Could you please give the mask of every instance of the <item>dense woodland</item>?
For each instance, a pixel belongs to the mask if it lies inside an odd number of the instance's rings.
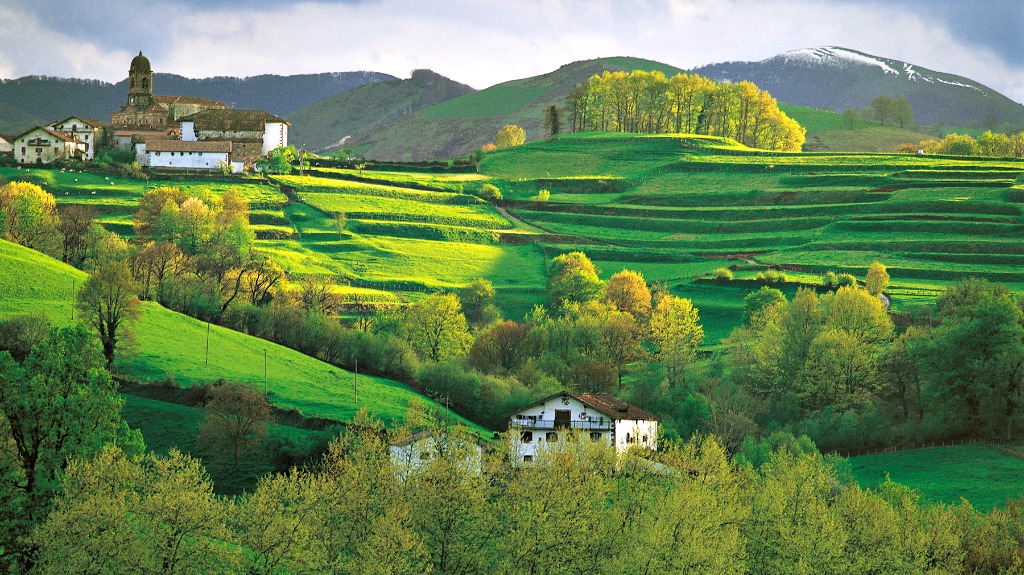
[[[654,134],[661,133],[685,133],[728,137],[750,147],[773,150],[800,151],[805,140],[805,130],[781,111],[774,97],[746,80],[735,84],[721,84],[695,74],[678,74],[670,78],[658,71],[638,72],[609,72],[591,77],[586,84],[577,85],[566,98],[567,115],[573,132],[593,131],[612,131]]]

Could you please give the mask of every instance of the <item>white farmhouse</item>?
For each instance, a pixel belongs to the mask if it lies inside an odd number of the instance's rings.
[[[391,459],[397,474],[403,480],[425,470],[433,459],[440,457],[458,457],[458,464],[471,474],[480,475],[482,471],[483,447],[479,440],[472,440],[468,433],[451,434],[444,432],[439,433],[429,430],[425,430],[391,441]]]
[[[74,116],[55,122],[46,127],[52,130],[61,132],[79,140],[84,144],[85,158],[89,160],[93,159],[96,148],[104,142],[107,125],[100,121]]]
[[[232,162],[232,141],[185,141],[166,139],[153,139],[139,145],[139,149],[144,156],[145,160],[143,164],[153,168],[219,170],[224,164],[231,164],[233,171],[240,171],[243,166],[239,163]]]
[[[66,159],[83,159],[85,153],[84,144],[76,138],[61,132],[44,127],[36,127],[25,132],[16,137],[14,141],[14,157],[18,164],[47,164]]]
[[[595,441],[603,441],[615,447],[616,452],[621,453],[635,447],[657,450],[658,418],[609,394],[602,393],[580,394],[560,392],[535,403],[511,416],[509,426],[511,433],[518,433],[518,462],[531,462],[538,450],[548,443],[563,441],[570,430],[579,430]]]
[[[15,138],[12,136],[8,136],[0,135],[0,154],[5,154],[13,156],[13,152],[14,148],[13,142]]]

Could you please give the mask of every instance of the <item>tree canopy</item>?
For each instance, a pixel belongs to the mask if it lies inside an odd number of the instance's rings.
[[[685,133],[728,137],[750,147],[778,150],[799,151],[804,143],[806,130],[779,109],[777,102],[771,95],[746,81],[730,84],[719,84],[698,75],[681,73],[669,78],[659,71],[646,72],[638,70],[631,72],[605,72],[591,77],[586,84],[579,84],[567,97],[567,108],[572,120],[573,131],[612,131],[642,133]]]

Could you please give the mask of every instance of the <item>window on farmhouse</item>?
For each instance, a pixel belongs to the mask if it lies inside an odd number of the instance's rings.
[[[526,431],[522,432],[522,442],[525,443],[531,443],[533,440],[533,435],[532,431]]]
[[[648,436],[646,435],[644,435],[642,439],[642,442],[645,444],[649,443],[648,442]]]
[[[556,432],[547,432],[546,435],[546,441],[550,442],[554,442],[558,441],[558,436]]]
[[[601,433],[599,432],[591,432],[590,434],[590,438],[594,441],[599,441],[601,438]]]
[[[533,456],[531,455],[524,455],[523,458],[523,462],[530,462],[533,460]]]
[[[633,443],[633,436],[632,438],[631,434],[627,433],[626,436],[626,443],[629,444]]]

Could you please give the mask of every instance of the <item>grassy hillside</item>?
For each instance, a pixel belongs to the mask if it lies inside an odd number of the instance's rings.
[[[569,136],[485,155],[481,172],[504,181],[509,214],[547,232],[536,241],[547,254],[576,249],[586,251],[607,276],[624,267],[641,270],[649,280],[665,281],[677,293],[690,297],[713,324],[704,323],[711,344],[735,325],[743,295],[758,286],[753,277],[767,265],[783,266],[792,280],[815,284],[818,274],[831,269],[861,276],[873,260],[885,262],[893,279],[891,291],[895,308],[931,301],[943,286],[962,277],[979,276],[1007,283],[1019,290],[1024,282],[1024,253],[1017,239],[1024,230],[1022,211],[1024,162],[886,154],[788,154],[750,151],[720,139],[587,134]],[[706,274],[719,266],[735,267],[736,280],[725,284],[710,281]],[[551,190],[550,201],[540,203],[531,199],[540,188]]]
[[[874,122],[858,119],[852,128],[845,124],[841,115],[831,111],[787,104],[780,104],[780,108],[807,130],[807,139],[803,148],[806,152],[872,152],[889,153],[896,152],[900,144],[907,142],[915,144],[935,137],[929,134],[892,126],[881,126]]]
[[[1024,161],[868,153],[772,153],[749,149],[719,137],[573,134],[484,155],[479,173],[429,173],[316,169],[307,175],[276,177],[275,182],[291,188],[299,202],[258,211],[252,218],[261,228],[259,243],[293,276],[311,273],[334,275],[346,297],[372,301],[412,301],[438,289],[457,289],[480,277],[493,281],[505,317],[518,320],[535,304],[544,303],[545,265],[556,253],[579,249],[595,260],[604,279],[624,268],[641,270],[649,281],[665,282],[674,292],[693,299],[703,318],[707,346],[714,346],[740,322],[743,297],[760,286],[754,277],[769,266],[785,268],[789,281],[781,287],[791,294],[798,285],[816,285],[825,270],[862,274],[875,259],[886,263],[894,280],[889,290],[895,310],[930,301],[950,282],[973,275],[1007,283],[1014,289],[1024,288],[1024,251],[1017,240],[1024,229]],[[76,174],[80,188],[64,188],[70,175],[32,169],[30,177],[53,181],[60,201],[105,205],[104,224],[113,229],[127,228],[140,190],[129,189],[135,184]],[[505,199],[498,207],[470,195],[487,181],[499,187]],[[734,282],[711,281],[709,272],[724,265],[734,269]],[[834,127],[832,115],[811,111],[820,130]],[[339,233],[335,215],[345,213],[346,227]],[[550,191],[548,202],[535,201],[540,189]],[[162,367],[155,365],[145,376],[159,378]],[[272,185],[248,193],[277,193]]]
[[[266,351],[266,374],[271,403],[285,409],[300,409],[304,415],[348,420],[362,407],[388,423],[401,421],[410,400],[423,398],[406,386],[387,379],[359,375],[359,404],[353,401],[352,374],[279,345],[216,326],[209,328],[209,364],[206,359],[207,324],[164,308],[152,302],[143,302],[141,319],[134,326],[135,347],[114,362],[115,371],[143,381],[157,381],[171,378],[183,385],[226,379],[264,386],[264,355]],[[71,321],[72,288],[83,285],[85,274],[40,253],[0,240],[0,316],[36,311],[46,313],[54,323],[63,324]]]
[[[567,93],[578,84],[586,81],[590,76],[608,71],[627,70],[659,70],[671,75],[683,71],[658,62],[634,58],[617,57],[575,62],[544,75],[503,83],[427,108],[420,112],[397,120],[357,138],[360,153],[368,158],[404,160],[421,160],[462,156],[492,141],[497,129],[510,122],[526,129],[528,142],[544,137],[541,125],[543,106],[550,104],[562,104]]]
[[[888,479],[918,489],[928,500],[959,504],[961,498],[965,498],[977,509],[984,511],[1003,506],[1008,500],[1020,498],[1020,480],[1024,473],[1024,459],[1010,454],[1006,451],[990,444],[971,444],[904,451],[849,458],[855,477],[862,486],[874,487]]]
[[[371,132],[383,125],[436,104],[474,92],[473,88],[459,83],[427,70],[415,70],[409,79],[388,81],[365,85],[319,101],[300,109],[287,117],[292,124],[289,135],[292,142],[297,142],[299,146],[315,150],[333,149],[341,145],[343,139]]]

